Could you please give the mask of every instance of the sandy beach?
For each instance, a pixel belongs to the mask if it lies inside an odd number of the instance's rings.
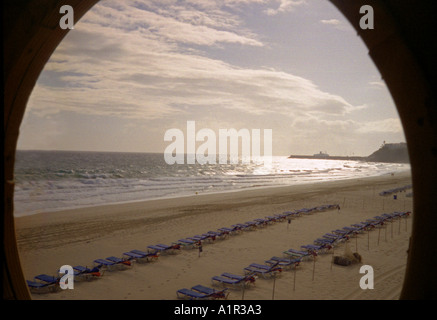
[[[16,218],[17,240],[25,278],[30,280],[37,274],[55,275],[62,265],[74,265],[92,266],[95,259],[111,256],[122,257],[123,252],[135,249],[147,251],[147,246],[160,243],[170,244],[180,239],[283,212],[329,204],[338,204],[340,209],[303,215],[292,220],[274,223],[252,231],[245,231],[225,239],[203,244],[201,253],[196,249],[182,249],[176,254],[161,255],[156,262],[135,264],[125,271],[106,271],[101,279],[88,282],[76,282],[73,290],[61,290],[55,293],[31,294],[34,300],[172,300],[177,299],[176,290],[201,284],[213,288],[211,278],[226,272],[243,275],[243,269],[252,263],[263,263],[273,256],[283,256],[283,251],[311,243],[324,234],[385,213],[412,210],[412,197],[406,197],[407,192],[397,193],[397,200],[391,195],[383,197],[378,194],[382,191],[411,184],[410,172],[383,176],[233,192],[120,204],[44,213]],[[328,253],[317,256],[315,263],[311,260],[302,262],[295,271],[282,271],[277,280],[258,278],[254,286],[245,290],[229,288],[228,300],[301,300],[359,300],[363,299],[380,300],[397,299],[400,294],[406,263],[412,216],[385,225],[382,229],[363,233],[336,247]],[[332,264],[332,256],[344,254],[346,247],[362,256],[362,262],[346,267]],[[374,289],[360,289],[360,267],[365,264],[374,269]]]

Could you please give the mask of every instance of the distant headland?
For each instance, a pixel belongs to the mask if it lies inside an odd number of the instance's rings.
[[[290,155],[289,158],[304,159],[316,159],[339,160],[350,160],[357,161],[378,162],[401,163],[409,163],[409,159],[407,145],[406,143],[384,143],[378,150],[374,152],[370,155],[366,157],[360,156],[331,156],[325,152],[320,152],[316,154],[310,155]]]

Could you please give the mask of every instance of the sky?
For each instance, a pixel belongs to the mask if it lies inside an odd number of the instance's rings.
[[[368,155],[379,148],[383,142],[404,142],[405,138],[396,108],[384,82],[370,58],[366,47],[343,15],[328,0],[146,0],[138,1],[102,0],[77,22],[52,55],[40,76],[30,97],[20,131],[18,149],[140,152],[163,152],[170,142],[164,140],[165,132],[171,128],[186,131],[187,121],[195,121],[196,129],[208,128],[218,133],[219,129],[272,129],[273,155],[312,154],[322,151],[334,155]]]

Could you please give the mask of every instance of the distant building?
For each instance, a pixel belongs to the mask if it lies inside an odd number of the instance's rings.
[[[329,158],[329,154],[325,153],[324,153],[321,151],[317,154],[312,155],[316,158],[321,158],[321,159],[325,158]]]

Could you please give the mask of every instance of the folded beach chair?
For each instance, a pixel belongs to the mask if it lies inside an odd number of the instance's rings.
[[[212,288],[207,287],[202,285],[198,285],[194,286],[190,289],[207,295],[212,299],[227,299],[227,298],[229,294],[228,289],[226,288],[222,290],[216,290]]]

